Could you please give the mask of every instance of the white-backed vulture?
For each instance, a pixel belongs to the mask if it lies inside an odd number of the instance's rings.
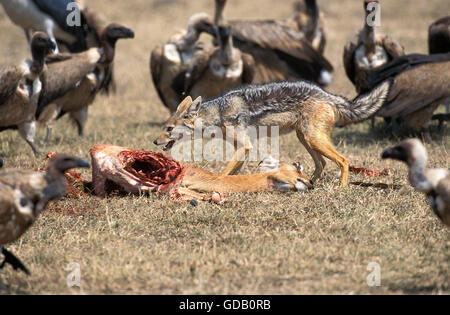
[[[363,93],[369,91],[368,84],[368,77],[371,71],[376,69],[400,56],[404,55],[404,48],[395,40],[389,37],[376,32],[375,20],[371,26],[368,20],[375,10],[373,7],[374,4],[379,6],[378,0],[365,0],[364,3],[365,16],[363,28],[357,36],[356,42],[352,41],[347,44],[344,49],[344,53],[343,57],[345,70],[348,77],[354,85],[358,93]]]
[[[179,31],[172,36],[167,43],[152,50],[150,61],[150,71],[154,85],[163,104],[169,109],[171,113],[175,112],[179,103],[184,99],[186,91],[186,84],[185,79],[187,67],[194,56],[208,54],[212,48],[198,41],[201,33],[206,32],[210,34],[214,34],[214,21],[205,13],[198,13],[191,17],[188,24],[188,29]]]
[[[305,0],[303,1],[299,1],[294,4],[295,15],[291,18],[287,20],[290,26],[299,32],[303,32],[306,38],[311,44],[319,53],[324,54],[325,47],[326,43],[326,35],[325,22],[323,14],[319,9],[318,5],[316,0]]]
[[[192,60],[189,65],[186,76],[186,84],[189,95],[193,98],[201,97],[207,99],[219,96],[226,91],[244,84],[252,84],[254,75],[254,61],[251,55],[243,53],[238,49],[234,48],[231,33],[231,28],[228,26],[218,26],[217,30],[217,34],[219,45],[212,53],[197,54]]]
[[[425,193],[434,212],[444,224],[450,227],[450,171],[446,169],[427,169],[427,151],[419,139],[407,139],[396,146],[385,150],[382,154],[383,159],[389,158],[405,162],[409,168],[409,172],[408,176],[410,184],[419,192]]]
[[[435,110],[441,104],[450,96],[450,53],[444,54],[425,55],[415,54],[402,56],[371,73],[369,79],[369,89],[388,79],[393,78],[393,85],[387,99],[386,103],[376,114],[377,116],[393,118],[405,122],[407,126],[417,131],[424,131],[431,119]],[[430,141],[428,133],[424,133],[428,141]]]
[[[236,47],[244,53],[252,55],[255,61],[255,75],[253,83],[265,83],[277,81],[304,79],[315,82],[323,86],[330,84],[332,80],[332,74],[333,68],[329,61],[320,53],[314,49],[303,33],[296,30],[286,21],[265,20],[259,21],[245,21],[235,20],[226,22],[232,27],[233,42]],[[226,0],[216,0],[216,8],[215,21],[216,25],[222,25],[224,21],[223,14]]]
[[[76,15],[76,9],[72,0],[0,0],[7,14],[13,23],[23,28],[28,40],[30,40],[30,32],[35,31],[42,31],[47,33],[56,45],[57,40],[64,43],[67,47],[71,47],[71,50],[83,51],[87,49],[86,36],[86,31],[88,27],[85,18],[83,14]],[[74,25],[69,25],[68,21],[73,22]]]
[[[5,169],[0,171],[0,247],[15,241],[26,232],[45,208],[49,201],[59,200],[65,193],[66,189],[66,178],[64,174],[69,169],[81,167],[86,168],[90,167],[89,163],[81,159],[63,154],[58,154],[50,159],[48,166],[45,172],[37,172],[28,170],[12,169]],[[9,252],[2,248],[2,252],[5,256],[5,261],[1,264],[0,269],[8,262],[16,269],[20,267],[24,272],[29,273],[27,269]]]
[[[22,137],[31,147],[35,155],[40,154],[34,144],[35,127],[35,115],[42,86],[46,82],[41,82],[40,76],[45,70],[45,58],[56,46],[46,34],[41,32],[38,32],[33,35],[31,42],[31,48],[32,60],[24,60],[19,66],[4,68],[0,73],[0,131],[11,129],[17,129]]]
[[[100,48],[92,48],[84,52],[76,54],[59,54],[47,57],[47,69],[43,75],[45,78],[45,84],[39,100],[36,116],[39,122],[47,126],[47,133],[46,142],[50,139],[53,123],[64,114],[69,113],[77,125],[79,134],[82,135],[87,116],[88,107],[93,101],[97,93],[101,87],[106,77],[105,70],[110,66],[114,59],[115,51],[115,46],[118,39],[129,38],[134,38],[134,31],[118,24],[110,24],[103,31],[100,37],[102,44]]]

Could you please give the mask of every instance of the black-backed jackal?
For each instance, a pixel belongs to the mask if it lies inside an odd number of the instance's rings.
[[[383,82],[369,93],[358,96],[353,101],[327,92],[315,84],[304,81],[284,82],[247,86],[229,91],[219,97],[202,102],[200,97],[193,101],[189,96],[180,104],[176,112],[169,120],[162,134],[153,142],[157,145],[165,145],[164,150],[170,149],[180,138],[180,134],[174,131],[179,125],[193,130],[196,120],[201,119],[204,127],[217,126],[225,129],[228,125],[245,130],[249,126],[278,126],[280,135],[295,130],[300,141],[305,147],[314,160],[315,168],[312,180],[316,181],[320,178],[326,163],[324,157],[333,161],[341,168],[341,187],[347,186],[349,168],[347,159],[337,152],[331,141],[331,134],[337,122],[341,126],[353,123],[360,122],[372,116],[384,103],[389,93],[391,81]],[[252,145],[248,136],[235,138],[234,145],[237,149],[233,159],[223,171],[222,175],[236,174],[244,164]]]

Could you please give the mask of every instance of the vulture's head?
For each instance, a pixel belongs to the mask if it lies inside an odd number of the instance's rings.
[[[54,154],[56,155],[52,156],[48,163],[48,165],[47,169],[49,170],[56,171],[63,174],[68,170],[75,168],[89,168],[90,164],[82,159],[68,155],[64,154]]]
[[[215,34],[214,22],[208,14],[204,13],[196,13],[189,19],[187,32],[181,41],[177,44],[177,48],[182,51],[184,51],[192,47],[197,41],[202,33],[207,33],[214,36]]]
[[[134,31],[124,26],[114,23],[112,23],[105,27],[103,31],[102,30],[101,39],[104,41],[106,41],[111,44],[114,44],[120,39],[134,38],[135,36]]]
[[[409,166],[410,166],[417,162],[426,164],[427,160],[427,153],[425,147],[419,139],[407,139],[402,142],[398,145],[387,149],[382,153],[382,159],[392,159],[405,162]]]
[[[379,0],[364,0],[363,2],[364,8],[366,12],[366,14],[371,14],[369,13],[373,12],[374,6],[373,8],[374,4],[378,4],[379,2]]]
[[[37,32],[32,36],[31,43],[31,50],[33,58],[34,59],[41,59],[43,60],[47,55],[51,53],[56,49],[56,45],[45,32]]]

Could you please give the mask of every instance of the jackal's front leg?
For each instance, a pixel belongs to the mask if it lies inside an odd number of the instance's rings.
[[[232,160],[227,164],[226,168],[222,171],[221,175],[223,176],[230,175],[234,175],[238,173],[242,167],[244,167],[248,162],[248,157],[249,151],[253,148],[249,137],[246,131],[243,137],[239,137],[235,134],[234,141],[234,148],[235,152]]]

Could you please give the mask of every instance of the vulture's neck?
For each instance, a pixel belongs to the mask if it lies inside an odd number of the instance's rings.
[[[369,58],[373,56],[375,54],[376,40],[376,33],[375,26],[369,26],[366,20],[366,22],[363,33],[363,41],[366,52],[366,54]]]
[[[34,77],[38,77],[42,72],[44,68],[45,62],[45,55],[43,52],[33,51],[32,54],[33,60],[31,66],[31,72]]]
[[[221,61],[222,65],[226,66],[230,66],[234,61],[234,53],[232,37],[230,36],[228,40],[224,43],[223,44],[220,55],[221,57]]]
[[[100,62],[102,64],[109,64],[113,62],[115,54],[115,48],[117,40],[115,39],[105,39],[101,40],[103,52],[102,55]]]
[[[47,200],[53,200],[61,198],[65,194],[66,190],[66,179],[65,174],[58,170],[51,165],[47,169],[45,177],[48,185],[44,190],[44,195]]]
[[[413,187],[419,191],[427,193],[431,191],[433,187],[430,181],[426,177],[424,173],[426,168],[427,160],[426,158],[414,158],[408,163],[409,167],[409,173],[408,175],[410,183]]]

